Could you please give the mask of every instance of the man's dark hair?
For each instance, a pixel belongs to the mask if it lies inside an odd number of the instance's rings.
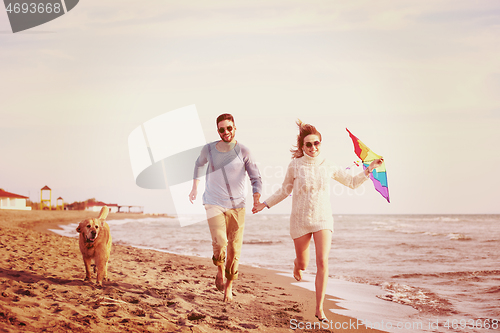
[[[230,114],[226,113],[218,116],[216,120],[216,124],[218,127],[218,123],[224,120],[228,120],[233,122],[235,125],[233,116]]]

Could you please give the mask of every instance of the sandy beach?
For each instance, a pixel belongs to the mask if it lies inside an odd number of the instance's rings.
[[[101,290],[95,286],[95,275],[92,282],[84,282],[84,267],[76,239],[60,236],[48,231],[60,225],[78,222],[84,218],[97,217],[98,213],[75,211],[0,211],[0,332],[94,332],[98,331],[115,332],[211,332],[224,331],[247,332],[288,332],[295,328],[297,332],[333,331],[330,329],[343,326],[348,329],[334,329],[335,332],[355,332],[374,331],[359,327],[353,329],[356,319],[327,313],[329,324],[320,324],[314,316],[314,293],[291,284],[292,279],[278,275],[273,271],[240,265],[240,276],[234,286],[234,301],[228,305],[222,302],[223,294],[215,288],[214,281],[216,270],[209,258],[183,256],[113,244],[108,272],[110,278]],[[107,220],[129,218],[144,218],[144,215],[126,214],[110,214]],[[324,308],[339,308],[331,300]]]

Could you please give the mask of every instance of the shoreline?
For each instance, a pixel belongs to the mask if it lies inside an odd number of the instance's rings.
[[[141,332],[189,331],[206,332],[225,330],[284,332],[296,328],[296,332],[317,332],[343,325],[345,329],[335,329],[335,332],[382,332],[360,326],[357,319],[325,311],[329,321],[320,324],[314,316],[315,293],[293,284],[295,280],[276,271],[244,265],[240,265],[240,278],[234,282],[234,301],[228,305],[222,302],[223,294],[217,291],[214,284],[216,270],[209,258],[186,256],[122,245],[113,245],[108,271],[111,281],[104,283],[103,289],[98,289],[91,283],[83,282],[84,270],[77,239],[60,236],[50,231],[63,224],[75,223],[85,218],[97,217],[98,212],[72,211],[0,211],[0,226],[3,230],[0,239],[0,252],[2,264],[0,271],[0,325],[7,332],[25,331],[40,332],[50,326],[56,332],[62,332],[68,329],[86,332],[101,329],[112,332],[132,331]],[[108,220],[131,218],[140,219],[156,216],[136,214],[115,213],[109,215]],[[327,295],[324,309],[341,309],[337,304],[341,299]]]

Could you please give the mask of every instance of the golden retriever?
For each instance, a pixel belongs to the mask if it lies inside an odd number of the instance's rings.
[[[94,260],[96,267],[94,267],[94,272],[97,267],[97,285],[102,287],[102,282],[107,280],[107,267],[111,249],[112,241],[109,226],[105,220],[109,212],[109,208],[105,205],[101,210],[98,218],[92,218],[81,221],[77,229],[76,229],[79,234],[79,246],[82,254],[86,272],[85,282],[91,280],[91,273],[90,269],[92,260]]]

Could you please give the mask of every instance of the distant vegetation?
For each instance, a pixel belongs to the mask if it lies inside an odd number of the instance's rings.
[[[86,204],[98,202],[95,198],[91,198],[81,202],[74,202],[70,204],[64,203],[64,209],[67,210],[85,210],[87,206],[88,205]],[[39,210],[40,208],[40,202],[35,202],[27,201],[27,206],[31,206],[32,210]],[[58,206],[53,204],[51,209],[56,211],[57,207]]]

